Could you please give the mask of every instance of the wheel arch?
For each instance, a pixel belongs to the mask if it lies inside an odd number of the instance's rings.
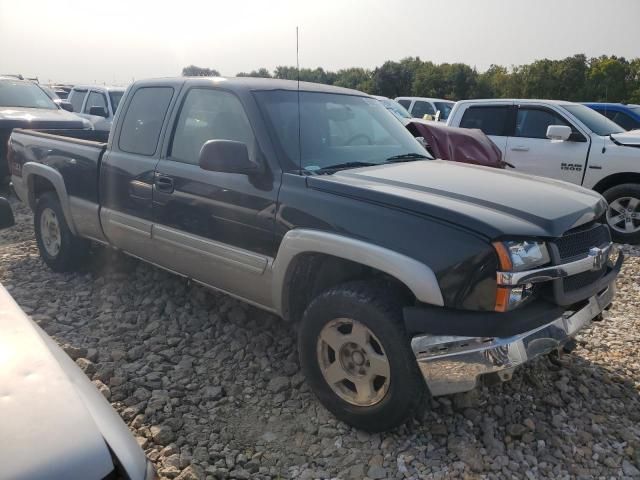
[[[607,190],[613,187],[623,184],[631,184],[635,183],[640,185],[640,173],[632,172],[624,172],[610,175],[604,178],[597,183],[593,188],[593,190],[601,194],[602,194]]]
[[[66,222],[74,236],[77,233],[71,212],[69,198],[62,175],[56,170],[49,166],[33,162],[28,162],[23,165],[22,172],[23,180],[27,188],[27,201],[32,211],[35,211],[36,204],[39,197],[44,193],[52,190],[57,196],[64,214]]]
[[[377,245],[337,234],[307,229],[289,230],[283,239],[272,267],[273,275],[272,298],[275,309],[285,319],[295,318],[299,312],[290,310],[301,293],[299,279],[311,280],[305,287],[311,287],[311,291],[303,290],[308,295],[315,294],[320,287],[328,288],[335,285],[368,274],[383,274],[394,280],[421,302],[442,306],[444,302],[436,276],[428,266],[410,257]]]

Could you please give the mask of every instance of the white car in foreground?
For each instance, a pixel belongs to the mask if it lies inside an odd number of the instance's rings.
[[[0,284],[0,423],[2,435],[0,442],[0,478],[15,480],[97,480],[108,479],[149,480],[156,479],[155,470],[118,414],[74,362],[60,347],[23,312],[4,287]],[[0,228],[5,228],[14,223],[10,208],[5,198],[0,198]]]
[[[609,119],[584,105],[564,101],[496,99],[492,100],[470,100],[457,102],[450,115],[448,122],[449,126],[481,129],[501,149],[504,161],[513,166],[517,171],[562,180],[590,188],[602,194],[609,203],[606,218],[616,241],[627,243],[640,243],[640,130],[627,132]]]

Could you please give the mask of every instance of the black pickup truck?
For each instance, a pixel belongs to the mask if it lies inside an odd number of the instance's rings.
[[[515,367],[539,355],[571,348],[571,337],[610,305],[623,257],[611,243],[609,228],[601,221],[606,205],[600,194],[566,183],[498,170],[431,159],[420,143],[376,100],[360,92],[319,85],[267,79],[179,78],[135,82],[126,92],[107,143],[15,129],[9,141],[9,160],[15,192],[35,211],[35,233],[42,258],[55,272],[78,268],[95,240],[299,323],[299,352],[302,369],[319,400],[336,416],[357,427],[370,430],[387,430],[405,421],[430,396],[469,391],[481,383],[508,379]]]

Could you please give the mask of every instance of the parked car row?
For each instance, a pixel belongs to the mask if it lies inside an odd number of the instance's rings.
[[[321,403],[342,420],[361,429],[379,431],[398,426],[424,406],[427,397],[469,391],[484,383],[508,380],[514,368],[534,358],[574,348],[572,337],[610,306],[624,256],[612,244],[609,229],[602,219],[608,207],[600,194],[578,186],[512,171],[436,160],[379,101],[358,91],[294,81],[250,78],[180,78],[136,81],[123,96],[107,143],[79,137],[79,131],[45,132],[17,129],[10,135],[8,156],[15,192],[34,212],[35,237],[43,261],[56,272],[81,268],[92,241],[100,242],[299,323],[298,352],[305,378]],[[594,151],[605,145],[574,115],[565,114]],[[449,149],[453,135],[423,131],[432,148]],[[569,141],[568,126],[548,126],[554,142]],[[516,104],[506,102],[507,118],[517,118]],[[489,155],[499,149],[489,142],[484,149]]]

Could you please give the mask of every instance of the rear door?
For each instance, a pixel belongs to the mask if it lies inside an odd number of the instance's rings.
[[[126,100],[122,119],[115,127],[110,146],[102,160],[99,180],[100,184],[101,220],[104,233],[113,245],[137,256],[152,261],[157,259],[151,244],[151,232],[153,219],[152,208],[152,197],[155,168],[159,158],[159,140],[165,126],[165,121],[176,92],[176,87],[161,85],[163,86],[142,86],[132,91]]]
[[[517,107],[516,121],[513,135],[508,138],[505,160],[515,167],[516,171],[541,176],[549,177],[577,184],[581,184],[584,169],[589,149],[589,143],[586,136],[562,114],[549,107],[537,104],[522,104]],[[551,141],[545,136],[549,125],[564,125],[572,128],[572,137],[566,141]]]
[[[486,105],[477,105],[473,104],[467,107],[462,114],[459,127],[464,128],[473,128],[482,130],[498,147],[502,153],[503,159],[506,159],[506,154],[507,138],[511,134],[513,127],[513,118],[515,114],[513,110],[512,102]]]
[[[268,289],[264,289],[263,273],[274,255],[274,219],[279,179],[269,169],[243,104],[233,92],[213,87],[192,87],[183,94],[173,125],[173,132],[167,147],[167,155],[158,163],[154,188],[154,243],[163,259],[163,265],[213,287],[234,293],[246,299],[263,305],[271,302]],[[204,143],[213,139],[233,140],[246,143],[251,159],[262,166],[262,172],[250,175],[203,170],[199,165],[199,153]]]

